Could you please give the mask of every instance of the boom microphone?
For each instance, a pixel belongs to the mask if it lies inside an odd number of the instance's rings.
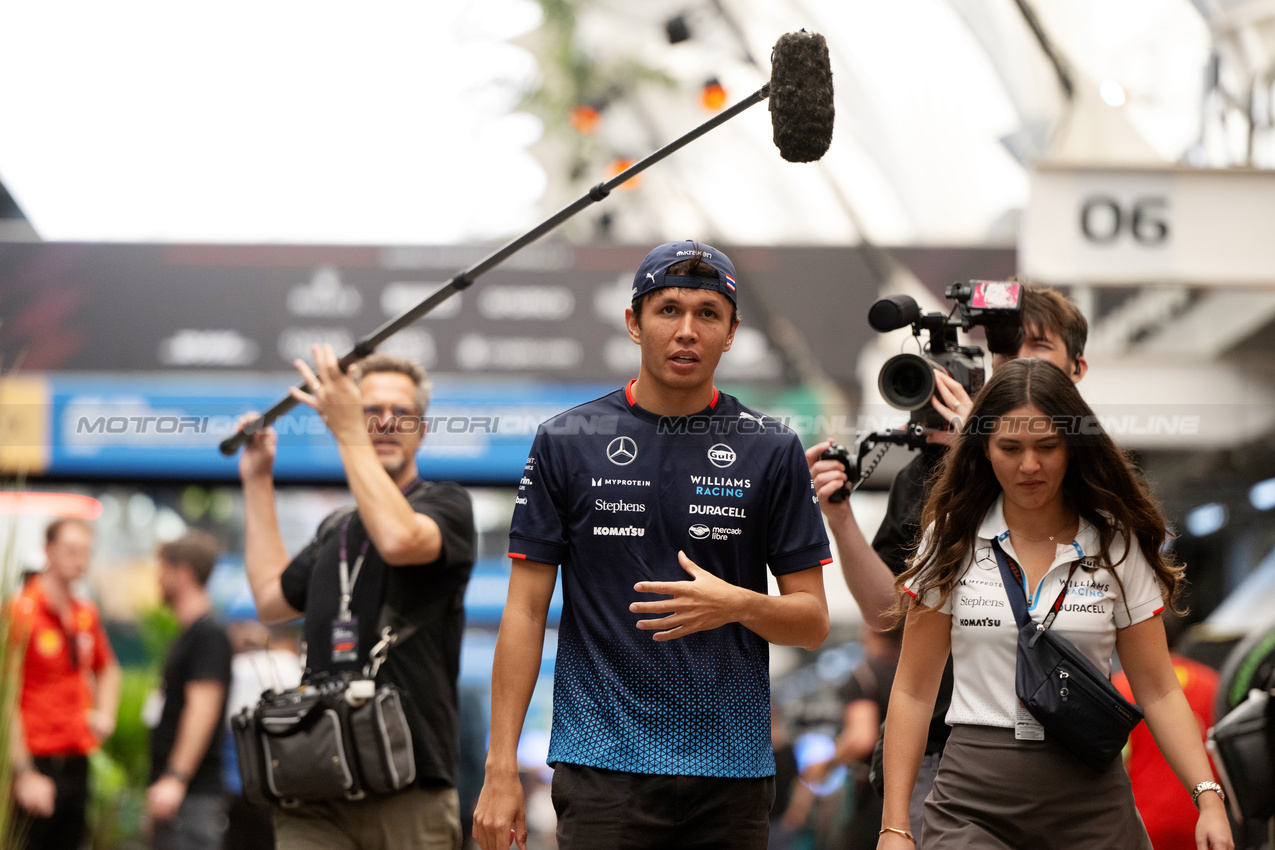
[[[425,315],[453,295],[471,286],[475,279],[592,204],[604,200],[611,192],[652,165],[770,96],[774,139],[782,157],[789,162],[810,162],[819,159],[830,147],[834,112],[830,59],[824,37],[804,32],[781,35],[772,52],[772,80],[757,91],[610,179],[591,188],[585,195],[453,277],[442,288],[396,318],[388,321],[360,341],[337,362],[342,370],[373,353],[382,342]],[[264,428],[297,404],[290,394],[285,396],[244,428],[222,441],[218,448],[225,455],[233,455],[253,433]],[[313,391],[304,381],[297,387],[304,391]]]
[[[834,118],[834,104],[830,58],[825,37],[803,31],[781,35],[773,49],[769,108],[771,112],[774,142],[783,158],[790,162],[811,162],[820,159],[831,146]]]

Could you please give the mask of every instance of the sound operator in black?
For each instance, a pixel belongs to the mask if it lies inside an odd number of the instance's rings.
[[[296,365],[312,392],[292,388],[293,397],[316,410],[336,439],[355,507],[334,513],[321,524],[313,542],[291,559],[284,546],[275,509],[272,471],[277,439],[271,431],[253,434],[239,461],[245,501],[245,564],[261,621],[274,624],[305,617],[306,677],[362,671],[378,638],[378,621],[387,609],[397,627],[415,626],[418,630],[392,647],[377,678],[405,690],[417,778],[415,784],[398,793],[275,809],[274,817],[278,849],[347,848],[351,850],[459,850],[462,841],[456,781],[458,738],[457,682],[463,618],[463,597],[474,561],[476,543],[470,496],[457,484],[424,482],[418,474],[416,454],[423,440],[430,385],[423,369],[411,361],[382,355],[368,357],[344,374],[330,345],[314,347],[315,370],[298,360]],[[251,413],[241,421],[240,429],[257,417]]]
[[[846,468],[840,461],[820,459],[831,443],[821,442],[806,452],[822,509],[831,531],[845,581],[870,628],[886,630],[895,625],[889,612],[894,608],[894,577],[906,570],[906,559],[917,538],[929,480],[954,433],[955,428],[930,431],[915,457],[898,473],[890,489],[885,516],[871,544],[863,534],[854,515],[851,498],[833,502],[830,497],[848,484]],[[1089,324],[1076,306],[1055,290],[1023,286],[1018,310],[1022,330],[1021,345],[1011,354],[993,354],[993,369],[1012,359],[1032,357],[1047,360],[1065,371],[1074,383],[1082,380],[1089,366],[1083,355]],[[912,833],[920,846],[922,805],[930,790],[949,731],[945,719],[952,691],[952,671],[949,659],[934,708],[925,753],[911,800],[909,815]],[[958,424],[972,407],[971,398],[959,382],[936,368],[932,408],[950,423]]]

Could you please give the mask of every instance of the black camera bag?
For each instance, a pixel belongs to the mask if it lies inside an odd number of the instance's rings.
[[[245,798],[256,804],[273,804],[289,807],[311,802],[363,798],[367,793],[388,794],[411,786],[417,778],[414,751],[405,705],[408,696],[391,683],[372,684],[390,646],[411,636],[419,627],[411,625],[399,631],[383,625],[381,642],[373,650],[364,679],[348,674],[340,677],[316,679],[284,692],[265,691],[255,707],[245,708],[230,720]],[[389,619],[388,609],[383,611],[383,622]]]
[[[1016,580],[1007,557],[997,541],[992,541],[1005,588],[1019,628],[1015,685],[1017,698],[1045,729],[1047,735],[1056,739],[1080,760],[1096,771],[1104,770],[1119,756],[1131,732],[1143,718],[1143,710],[1125,699],[1106,676],[1078,649],[1067,639],[1049,630],[1066,594],[1066,584],[1042,624],[1031,621],[1021,582]],[[1071,565],[1073,574],[1078,563]]]

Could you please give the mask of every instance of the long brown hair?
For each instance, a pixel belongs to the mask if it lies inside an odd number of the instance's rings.
[[[1022,407],[1034,406],[1050,419],[1066,445],[1069,459],[1061,490],[1069,506],[1097,529],[1099,542],[1098,565],[1111,570],[1126,559],[1135,542],[1158,577],[1166,604],[1173,607],[1184,584],[1182,565],[1163,550],[1168,534],[1162,513],[1126,453],[1119,450],[1065,373],[1048,361],[1028,357],[1002,365],[974,399],[973,408],[956,441],[944,455],[922,515],[921,527],[927,531],[906,571],[896,579],[896,590],[902,594],[904,582],[912,581],[911,592],[921,599],[930,591],[938,591],[940,600],[945,600],[957,582],[975,546],[979,525],[1002,491],[986,451],[1001,418]],[[1124,543],[1119,560],[1110,560],[1118,536]],[[906,605],[906,598],[900,595],[899,607]]]

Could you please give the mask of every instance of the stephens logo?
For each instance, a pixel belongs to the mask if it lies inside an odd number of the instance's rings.
[[[707,538],[710,533],[710,528],[703,524],[695,524],[690,527],[689,532],[692,538],[699,540]]]
[[[724,443],[717,443],[708,450],[707,456],[711,463],[720,468],[726,468],[732,465],[737,458],[736,452],[731,447]]]
[[[595,509],[602,512],[616,513],[627,512],[646,512],[646,505],[643,503],[630,503],[623,501],[609,501],[602,499],[597,499],[595,502]]]
[[[612,463],[622,466],[630,464],[636,459],[637,449],[636,443],[632,438],[625,436],[614,438],[608,445],[606,452],[608,458]]]

